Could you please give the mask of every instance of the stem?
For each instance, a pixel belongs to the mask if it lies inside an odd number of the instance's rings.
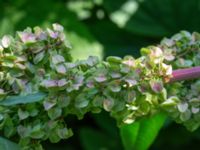
[[[172,79],[171,77],[169,83],[170,81],[170,83],[178,81],[187,80],[198,78],[200,77],[200,66],[196,66],[198,67],[186,68],[188,69],[182,69],[174,70],[172,73]]]

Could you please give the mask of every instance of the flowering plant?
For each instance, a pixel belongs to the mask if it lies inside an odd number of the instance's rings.
[[[33,29],[29,28],[21,32],[17,32],[15,37],[8,35],[3,36],[0,43],[0,129],[4,134],[5,137],[12,138],[19,143],[23,150],[35,149],[36,150],[43,149],[40,142],[49,139],[52,143],[56,143],[62,139],[66,139],[73,135],[72,131],[67,125],[65,119],[69,114],[76,115],[80,120],[87,112],[98,113],[104,110],[110,112],[110,115],[116,119],[118,124],[130,124],[142,118],[150,116],[160,112],[164,112],[170,116],[176,121],[185,125],[188,129],[193,130],[197,129],[200,125],[199,116],[200,118],[200,101],[199,97],[200,87],[200,80],[196,79],[184,81],[176,82],[175,81],[187,78],[189,69],[185,71],[179,70],[172,73],[172,70],[198,66],[200,65],[200,35],[196,33],[191,34],[185,31],[179,33],[168,39],[163,39],[159,45],[146,47],[141,49],[141,57],[135,59],[131,56],[127,56],[123,58],[111,56],[104,61],[99,60],[97,56],[91,56],[86,60],[81,60],[73,62],[70,53],[71,46],[66,40],[63,31],[63,27],[58,24],[53,24],[53,28],[44,30],[38,27]]]

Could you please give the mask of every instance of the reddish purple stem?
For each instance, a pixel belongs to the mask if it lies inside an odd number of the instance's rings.
[[[192,79],[199,78],[200,78],[200,66],[197,67],[188,68],[186,69],[182,69],[174,70],[172,74],[173,77],[171,78],[169,82],[171,82],[169,83],[179,81]]]

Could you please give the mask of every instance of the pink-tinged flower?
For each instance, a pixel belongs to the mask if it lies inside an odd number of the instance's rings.
[[[33,33],[23,32],[18,32],[18,34],[20,38],[23,43],[32,43],[36,42],[36,37]]]
[[[114,102],[113,99],[105,99],[103,102],[103,108],[107,111],[111,111],[112,107],[114,106]]]
[[[143,84],[142,83],[139,87],[138,85],[138,89],[141,93],[145,93],[146,92],[148,88],[147,89],[147,85]]]
[[[150,81],[150,85],[152,90],[156,93],[160,93],[162,91],[163,87],[163,83],[160,81]]]
[[[97,82],[103,82],[107,80],[106,76],[102,74],[98,75],[98,76],[94,78]]]
[[[137,75],[140,75],[142,71],[140,68],[136,68],[135,71]]]
[[[56,71],[61,74],[65,74],[67,72],[66,68],[63,64],[59,64],[61,65],[56,66]]]
[[[42,40],[46,40],[47,38],[47,33],[43,31],[40,27],[36,27],[34,28],[35,34],[37,39]]]
[[[175,59],[175,57],[172,53],[172,50],[168,49],[167,48],[164,52],[164,59],[168,61],[171,61]]]
[[[86,83],[86,86],[89,88],[93,88],[94,86],[94,82],[90,80]]]
[[[160,63],[163,59],[163,54],[162,50],[158,47],[153,47],[151,50],[150,54],[149,55],[150,59],[156,64]]]
[[[55,23],[53,25],[53,29],[56,31],[62,32],[64,30],[63,26],[59,25],[61,24]]]
[[[151,51],[150,55],[154,57],[161,57],[163,54],[162,50],[158,47],[154,47]]]
[[[163,63],[161,64],[162,68],[162,71],[164,71],[164,74],[167,75],[167,76],[172,75],[172,66],[171,65],[167,65]]]
[[[161,44],[164,44],[169,47],[173,46],[175,44],[174,40],[165,38],[161,41]]]
[[[52,56],[52,61],[54,64],[58,64],[64,62],[65,62],[65,60],[63,56],[61,55],[56,55]]]
[[[110,75],[112,78],[120,78],[121,76],[121,74],[117,72],[111,72]]]
[[[48,110],[55,106],[57,104],[55,102],[45,101],[44,100],[43,105],[45,110]]]
[[[136,79],[132,77],[129,77],[124,80],[128,83],[129,87],[131,87],[137,85],[138,83]]]
[[[4,48],[8,48],[10,46],[11,42],[11,37],[7,35],[3,36],[3,37],[1,41],[2,45]]]
[[[37,36],[36,34],[37,39],[42,40],[46,40],[47,38],[47,34],[44,32],[40,32]]]
[[[55,31],[50,30],[52,29],[47,29],[47,31],[50,37],[54,39],[57,39],[59,35],[59,33]]]
[[[64,86],[68,84],[66,83],[68,83],[66,79],[62,79],[57,81],[59,82],[57,83],[59,87],[63,87]]]
[[[45,80],[41,83],[41,87],[42,86],[46,88],[57,87],[57,81],[55,80]]]
[[[134,67],[135,65],[134,59],[126,59],[128,60],[123,60],[123,62],[121,63],[125,64],[130,67]]]

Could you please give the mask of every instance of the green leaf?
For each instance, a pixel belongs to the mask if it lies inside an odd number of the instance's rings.
[[[38,93],[31,94],[23,96],[11,96],[2,101],[0,101],[0,105],[6,106],[10,106],[18,104],[24,104],[38,102],[44,99],[47,94],[42,92],[38,92]]]
[[[120,131],[122,140],[125,150],[147,150],[151,145],[155,139],[159,131],[163,125],[165,121],[166,117],[165,114],[161,114],[161,113],[150,118],[146,119],[140,121],[129,125],[125,125],[120,128]]]
[[[57,132],[58,136],[62,139],[66,139],[72,136],[73,134],[72,130],[70,129],[65,128],[61,129],[58,129]]]
[[[83,108],[88,106],[89,102],[89,100],[85,98],[85,95],[83,94],[81,94],[76,98],[75,103],[75,107],[79,108]]]
[[[43,130],[42,132],[42,125],[41,124],[37,124],[37,125],[33,127],[31,131],[31,135],[30,136],[34,139],[42,139],[40,138],[44,137],[45,133],[46,134]]]
[[[117,128],[115,120],[111,117],[110,117],[108,113],[104,111],[103,111],[99,114],[92,114],[92,118],[94,119],[96,124],[105,132],[103,133],[107,133],[111,136],[114,137],[118,137],[119,135],[117,134],[120,134],[116,131],[118,131],[118,126]]]
[[[103,108],[107,111],[111,111],[112,107],[113,109],[114,104],[114,100],[111,98],[107,99],[106,98],[103,102]]]
[[[4,138],[0,137],[0,150],[20,150],[19,146],[17,144],[10,141]]]
[[[121,63],[122,59],[119,57],[114,56],[110,56],[106,58],[107,61],[111,63]]]
[[[58,107],[54,107],[56,108],[50,108],[52,109],[48,110],[48,116],[53,120],[61,116],[62,114],[62,109]]]
[[[52,143],[56,143],[60,141],[61,139],[56,133],[55,135],[56,131],[55,131],[51,133],[49,137],[50,142]]]
[[[23,109],[18,109],[18,115],[20,120],[23,120],[29,117],[29,113],[26,111],[21,110]]]
[[[80,138],[81,144],[84,150],[111,150],[122,149],[118,144],[118,143],[115,138],[112,138],[108,135],[100,131],[89,128],[82,128],[80,131]]]
[[[199,31],[199,19],[198,22],[195,18],[196,14],[199,14],[200,10],[198,8],[198,1],[178,0],[149,0],[140,1],[130,0],[119,0],[116,4],[111,0],[107,0],[102,2],[108,14],[113,22],[120,27],[132,33],[146,37],[161,37],[169,35],[182,29],[186,29],[190,31]]]
[[[191,115],[191,111],[190,110],[186,110],[186,111],[180,114],[180,119],[184,122],[190,119],[192,114]]]
[[[112,22],[108,19],[103,19],[103,20],[96,22],[95,22],[92,24],[88,24],[90,30],[102,44],[104,47],[104,57],[113,56],[119,56],[121,57],[127,55],[132,55],[136,57],[140,56],[139,55],[139,50],[140,48],[150,44],[150,41],[140,37],[136,35],[134,35],[130,32],[127,32],[118,27]],[[106,38],[105,33],[111,33],[109,37],[107,37]],[[104,30],[104,32],[103,32],[99,30],[100,28]],[[123,36],[123,41],[122,39]]]
[[[52,63],[56,65],[57,64],[64,62],[65,62],[65,60],[63,56],[59,55],[56,55],[52,56]]]
[[[121,139],[125,150],[130,150],[134,148],[135,147],[135,143],[137,138],[140,126],[140,123],[138,122],[136,122],[131,124],[125,125],[123,125],[120,129]]]
[[[39,53],[35,56],[33,62],[34,60],[34,64],[38,64],[41,60],[42,62],[42,58],[43,59],[45,55],[45,51],[43,51]]]
[[[187,110],[189,106],[188,103],[184,102],[183,102],[179,104],[178,103],[177,107],[180,112],[183,113]]]

